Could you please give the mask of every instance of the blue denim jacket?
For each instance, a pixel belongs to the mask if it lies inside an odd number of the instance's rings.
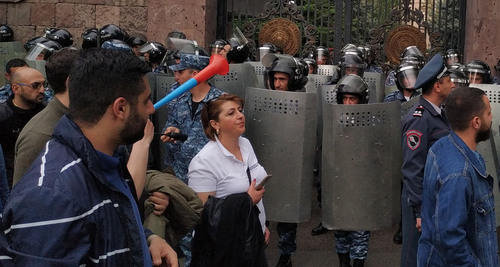
[[[477,152],[472,150],[453,132],[434,143],[429,151],[426,163],[424,177],[421,214],[422,218],[422,232],[418,248],[418,266],[498,266],[497,242],[493,191],[493,177],[486,172],[484,160]]]

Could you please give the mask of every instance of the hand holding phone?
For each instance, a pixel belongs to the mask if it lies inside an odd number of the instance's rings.
[[[258,191],[262,189],[268,181],[272,178],[272,174],[268,174],[258,185],[256,185],[255,189]]]

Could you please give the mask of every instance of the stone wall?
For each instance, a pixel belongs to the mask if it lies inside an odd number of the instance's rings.
[[[11,26],[15,32],[15,39],[23,43],[32,37],[42,35],[45,28],[52,27],[64,28],[72,33],[76,46],[81,44],[81,35],[85,29],[93,27],[99,28],[107,24],[115,24],[119,26],[130,34],[139,33],[146,35],[149,40],[163,43],[168,32],[178,30],[185,32],[189,39],[197,40],[203,46],[211,42],[215,37],[216,0],[187,0],[183,1],[173,0],[21,0],[12,4],[12,1],[0,0],[0,22]]]
[[[496,75],[494,68],[500,58],[500,35],[497,31],[500,24],[500,3],[496,0],[467,0],[467,6],[465,40],[464,62],[465,64],[470,61],[476,59],[482,60],[489,64],[492,70],[492,75]]]

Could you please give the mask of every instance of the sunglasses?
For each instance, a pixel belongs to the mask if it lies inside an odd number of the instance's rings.
[[[18,83],[15,84],[23,86],[28,86],[35,90],[41,89],[40,88],[42,85],[45,88],[49,87],[48,86],[48,82],[35,82],[30,84]]]

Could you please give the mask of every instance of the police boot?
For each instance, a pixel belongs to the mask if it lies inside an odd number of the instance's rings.
[[[281,254],[278,262],[276,266],[277,267],[292,267],[291,256],[292,255],[286,254]]]
[[[340,265],[340,267],[351,267],[350,262],[350,257],[348,253],[343,254],[339,253],[338,253]]]
[[[354,259],[353,266],[354,267],[363,267],[364,265],[365,260],[363,259]]]

